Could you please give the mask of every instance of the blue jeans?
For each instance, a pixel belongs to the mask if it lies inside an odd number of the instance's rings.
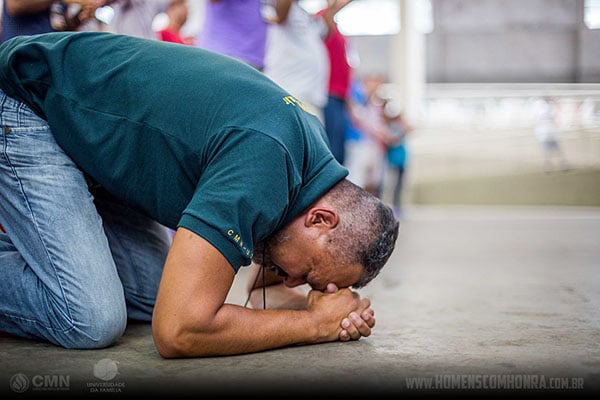
[[[36,116],[26,105],[7,96],[0,89],[0,223],[7,233],[0,232],[0,331],[27,338],[46,340],[67,348],[99,348],[111,345],[123,334],[128,318],[145,321],[150,321],[163,266],[171,239],[169,230],[119,201],[101,188],[89,186],[84,174],[56,143],[46,121]]]

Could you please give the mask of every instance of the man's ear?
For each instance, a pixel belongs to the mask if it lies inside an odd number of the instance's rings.
[[[336,227],[339,222],[339,217],[338,213],[334,210],[330,208],[324,207],[315,207],[308,210],[305,222],[305,226],[308,227],[314,226],[317,227],[322,227],[332,229]]]

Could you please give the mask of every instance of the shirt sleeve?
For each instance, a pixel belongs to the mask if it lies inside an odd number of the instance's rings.
[[[285,147],[275,139],[259,132],[246,130],[232,130],[228,135],[220,136],[219,143],[213,143],[204,155],[206,166],[202,173],[192,199],[184,212],[179,224],[203,237],[219,250],[228,260],[236,272],[241,266],[250,264],[255,244],[276,231],[286,216],[300,183],[300,177]]]

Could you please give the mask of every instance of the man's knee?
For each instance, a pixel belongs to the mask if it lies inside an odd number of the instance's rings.
[[[108,347],[116,342],[123,334],[125,330],[127,322],[127,314],[124,306],[116,309],[100,309],[90,310],[86,317],[71,321],[70,328],[63,331],[55,337],[56,343],[66,348],[83,349],[92,349]]]

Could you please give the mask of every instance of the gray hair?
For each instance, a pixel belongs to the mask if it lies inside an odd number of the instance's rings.
[[[336,209],[340,217],[338,225],[332,235],[330,242],[333,251],[339,254],[346,255],[339,261],[362,265],[364,269],[361,279],[351,287],[358,289],[363,287],[376,277],[393,252],[398,235],[399,224],[390,207],[383,203],[380,199],[346,179],[339,182],[326,194],[326,198]]]

